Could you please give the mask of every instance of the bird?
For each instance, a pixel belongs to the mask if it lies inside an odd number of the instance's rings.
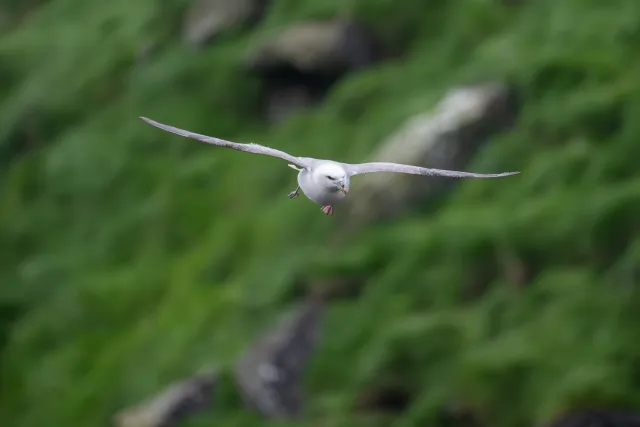
[[[291,199],[298,197],[301,190],[309,200],[321,206],[321,211],[326,215],[334,215],[334,206],[343,203],[349,193],[351,177],[364,174],[386,172],[428,176],[438,176],[456,178],[496,178],[516,175],[521,172],[508,172],[493,174],[485,174],[428,168],[404,164],[385,162],[372,162],[356,164],[351,164],[330,160],[305,157],[297,157],[283,151],[254,143],[239,143],[196,133],[158,122],[140,115],[141,120],[162,130],[181,136],[217,146],[229,148],[253,154],[260,154],[282,159],[289,162],[288,166],[297,171],[297,187],[287,195]]]

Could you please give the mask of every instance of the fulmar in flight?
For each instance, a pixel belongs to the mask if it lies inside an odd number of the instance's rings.
[[[350,178],[355,175],[378,172],[391,172],[430,176],[440,176],[456,178],[495,178],[514,175],[521,172],[508,172],[496,174],[483,174],[427,168],[403,164],[384,162],[375,162],[356,164],[350,164],[327,160],[304,157],[296,157],[279,150],[253,143],[237,143],[213,137],[195,133],[160,123],[144,117],[139,117],[146,123],[171,133],[221,147],[225,147],[254,154],[260,154],[280,158],[289,162],[289,166],[298,171],[298,187],[289,194],[289,198],[297,197],[300,190],[312,201],[322,206],[321,211],[327,215],[333,215],[334,206],[342,202],[347,196],[350,186]]]

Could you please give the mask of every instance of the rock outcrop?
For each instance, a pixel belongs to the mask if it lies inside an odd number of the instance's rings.
[[[386,140],[372,157],[361,161],[387,161],[440,169],[467,170],[467,165],[478,150],[493,135],[509,128],[518,115],[518,102],[515,90],[506,84],[488,83],[451,90],[431,111],[411,118]],[[345,205],[354,223],[362,224],[370,220],[392,217],[408,207],[433,195],[456,181],[450,178],[417,176],[404,174],[377,173],[357,176],[357,201]],[[473,171],[480,173],[497,171]]]
[[[185,417],[208,409],[218,378],[218,373],[214,368],[196,374],[191,377],[172,384],[157,394],[135,406],[119,412],[114,418],[116,427],[168,427],[173,426]]]
[[[587,409],[583,410],[569,412],[544,425],[544,427],[640,427],[640,413],[625,411],[594,409]]]
[[[374,33],[362,24],[346,19],[302,22],[290,27],[250,52],[245,61],[244,68],[259,77],[265,85],[265,105],[267,117],[274,122],[279,121],[300,109],[315,105],[322,100],[325,93],[337,80],[349,73],[371,65],[380,60],[382,54],[379,43]]]
[[[199,48],[209,42],[217,35],[228,29],[252,25],[256,23],[263,15],[267,6],[267,0],[195,0],[186,13],[183,23],[183,38],[185,42],[195,48]]]
[[[245,350],[234,367],[232,374],[242,399],[247,407],[256,411],[266,418],[292,418],[298,416],[303,408],[304,397],[302,384],[304,371],[307,361],[316,349],[319,340],[320,324],[325,304],[325,294],[319,293],[310,297],[292,312],[285,316],[272,327],[258,336]],[[177,425],[181,420],[199,412],[207,410],[213,402],[212,398],[221,377],[216,369],[206,369],[190,378],[172,384],[162,391],[139,404],[121,411],[114,416],[115,426],[120,427],[171,427]]]

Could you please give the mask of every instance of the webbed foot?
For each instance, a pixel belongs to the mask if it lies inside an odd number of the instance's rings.
[[[299,196],[299,187],[293,191],[288,194],[288,196],[291,200],[292,199]]]
[[[327,206],[323,206],[321,209],[322,212],[326,214],[324,215],[333,215],[333,207],[328,205]]]

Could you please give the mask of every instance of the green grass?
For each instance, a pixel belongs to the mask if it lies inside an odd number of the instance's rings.
[[[399,382],[413,392],[409,408],[395,419],[398,426],[433,425],[440,406],[459,401],[498,427],[532,425],[570,407],[601,404],[640,405],[637,338],[640,249],[640,177],[638,170],[640,121],[640,4],[636,0],[590,1],[580,0],[523,2],[523,6],[502,6],[495,1],[276,0],[259,27],[225,37],[198,54],[179,44],[179,13],[187,2],[174,0],[162,11],[155,1],[50,0],[0,38],[0,93],[0,338],[2,365],[0,415],[3,426],[103,426],[111,414],[210,361],[227,366],[252,336],[289,303],[297,282],[344,275],[362,279],[365,288],[360,299],[334,303],[328,314],[323,344],[312,363],[307,382],[310,415],[332,426],[389,425],[382,415],[356,413],[350,405],[365,389]],[[409,116],[430,109],[452,86],[486,80],[506,80],[517,86],[524,104],[515,129],[497,137],[465,169],[484,172],[522,170],[521,176],[498,181],[464,181],[439,206],[423,206],[395,221],[369,225],[340,247],[329,244],[341,218],[326,219],[310,201],[285,197],[295,186],[295,173],[279,161],[211,148],[158,131],[137,119],[141,115],[202,133],[245,142],[256,141],[300,155],[360,162]],[[265,37],[298,20],[348,13],[378,28],[388,47],[404,56],[349,77],[335,86],[322,106],[275,127],[264,123],[254,105],[260,90],[258,81],[237,71],[244,54]],[[239,404],[222,402],[191,425],[255,425],[257,419],[244,414]],[[148,61],[136,60],[138,51],[148,44],[155,46]],[[526,285],[515,283],[513,267],[526,271]]]

